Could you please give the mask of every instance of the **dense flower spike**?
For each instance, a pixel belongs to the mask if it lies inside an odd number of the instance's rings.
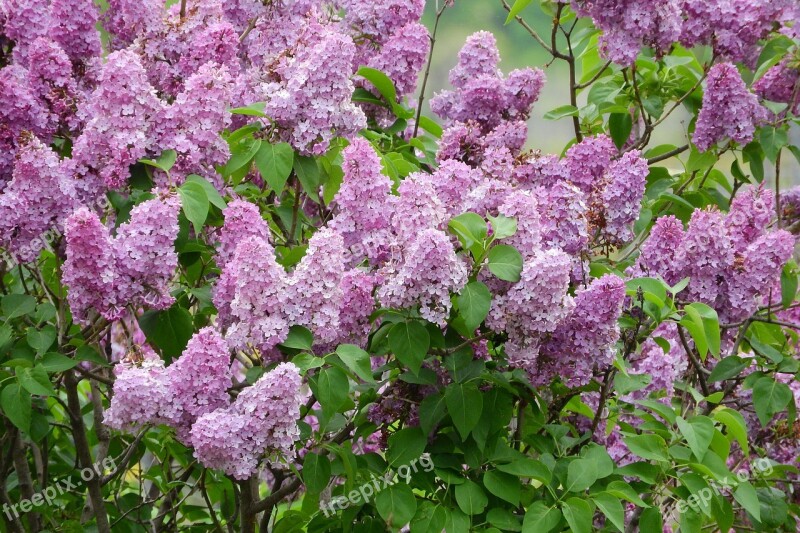
[[[338,211],[330,226],[343,236],[344,243],[358,263],[365,254],[372,261],[380,260],[388,251],[390,222],[391,180],[382,173],[380,160],[371,145],[366,140],[358,138],[343,153],[343,168],[344,176],[342,186],[334,198]],[[356,251],[355,246],[361,247]]]
[[[63,49],[55,42],[46,38],[39,38],[31,44],[29,52],[30,65],[28,71],[30,87],[39,98],[46,103],[49,111],[58,121],[58,128],[63,132],[76,131],[80,125],[76,115],[78,105],[83,96],[73,75],[73,66]]]
[[[575,297],[575,306],[571,314],[558,326],[549,340],[542,345],[539,357],[540,372],[545,376],[559,376],[569,388],[586,385],[591,378],[593,367],[604,368],[611,364],[613,359],[613,344],[618,340],[619,330],[617,323],[625,296],[625,285],[622,279],[614,275],[609,274],[593,281],[586,289],[578,291]]]
[[[169,284],[179,261],[174,249],[179,230],[178,223],[178,214],[180,210],[180,201],[178,195],[170,195],[165,197],[146,201],[133,208],[130,215],[130,220],[119,226],[115,240],[115,250],[118,256],[119,269],[126,283],[120,287],[128,299],[144,301],[150,308],[163,309],[171,305],[174,299],[169,292]]]
[[[405,308],[419,306],[421,316],[434,323],[443,324],[451,308],[450,293],[459,293],[467,281],[467,267],[461,258],[457,256],[447,235],[438,229],[427,229],[418,233],[416,237],[408,243],[403,251],[402,263],[394,268],[386,282],[379,287],[377,295],[380,302],[384,307]]]
[[[255,473],[263,453],[288,454],[299,435],[296,421],[305,396],[301,391],[301,380],[297,367],[290,363],[283,363],[264,375],[252,386],[243,391],[229,408],[216,410],[201,416],[191,429],[191,441],[197,458],[207,467],[220,469],[237,479],[246,479]]]
[[[569,173],[569,180],[586,194],[590,194],[599,184],[600,180],[616,154],[617,150],[611,138],[605,135],[600,135],[595,137],[588,138],[570,148],[566,154],[565,165]]]
[[[186,348],[180,357],[168,367],[166,372],[171,400],[161,406],[162,417],[177,430],[178,436],[181,440],[188,443],[191,426],[199,417],[214,410],[227,407],[230,402],[228,391],[232,384],[230,372],[230,360],[228,348],[225,342],[215,329],[208,327],[202,329],[190,339]]]
[[[649,237],[642,246],[638,260],[629,273],[634,277],[656,277],[660,276],[671,286],[679,282],[681,273],[680,266],[683,262],[676,254],[680,251],[685,233],[682,223],[675,216],[669,215],[658,219],[652,229]]]
[[[493,301],[487,324],[493,331],[508,331],[509,339],[505,347],[509,359],[509,363],[527,370],[532,377],[538,375],[536,364],[540,340],[544,334],[552,332],[560,322],[564,320],[574,305],[567,291],[569,284],[571,265],[570,257],[559,250],[552,249],[538,253],[524,263],[520,281],[512,286],[506,294],[497,296]]]
[[[97,216],[86,208],[81,208],[68,218],[65,225],[65,237],[67,249],[67,258],[63,267],[63,282],[68,288],[68,297],[74,320],[81,324],[90,324],[89,312],[92,308],[108,320],[113,320],[122,316],[126,302],[119,298],[120,275],[112,238]]]
[[[767,112],[759,103],[756,96],[749,92],[734,64],[722,63],[712,67],[708,73],[706,90],[703,99],[703,104],[698,117],[695,131],[692,140],[699,150],[704,152],[721,141],[728,139],[742,145],[749,143],[753,138],[756,126],[767,118]]]
[[[50,15],[51,25],[48,35],[63,48],[74,62],[82,62],[99,55],[101,50],[100,35],[96,28],[99,17],[99,9],[92,0],[52,0],[50,7]]]
[[[174,300],[168,290],[177,265],[174,243],[178,235],[178,215],[180,204],[177,196],[171,195],[162,199],[158,198],[141,203],[132,210],[130,220],[120,226],[116,237],[112,238],[96,214],[83,207],[68,218],[65,229],[67,261],[64,266],[64,283],[68,286],[70,303],[77,322],[83,323],[88,320],[88,312],[92,308],[109,320],[120,318],[125,312],[125,306],[161,309],[169,306]]]
[[[354,87],[350,78],[353,68],[355,46],[350,38],[327,27],[310,27],[307,31],[305,38],[308,42],[300,46],[296,54],[277,69],[282,81],[280,88],[269,87],[268,100],[265,111],[282,129],[284,138],[303,154],[320,154],[325,152],[334,136],[352,137],[367,124],[362,110],[350,101]]]
[[[0,195],[0,245],[16,257],[22,262],[28,262],[36,259],[43,248],[52,243],[60,232],[65,218],[70,213],[72,206],[70,183],[62,171],[56,154],[38,139],[29,135],[20,148],[14,166],[13,178]]]
[[[615,245],[627,243],[633,239],[632,225],[638,217],[649,169],[647,162],[638,151],[630,151],[609,166],[605,179],[606,181],[599,195],[601,209],[597,209],[596,205],[591,206],[596,209],[589,217],[602,211],[601,220],[595,219],[591,220],[599,229],[606,242]]]
[[[642,46],[651,46],[661,53],[668,50],[672,43],[680,38],[683,23],[679,0],[573,0],[579,14],[592,17],[596,26],[604,31],[601,40],[601,50],[606,57],[620,64],[627,65],[633,63]]]
[[[30,85],[27,69],[16,65],[11,65],[0,69],[0,189],[11,178],[14,156],[20,135],[25,131],[30,131],[45,142],[49,142],[52,131],[52,122],[50,114],[43,103]]]
[[[175,101],[156,118],[153,128],[158,136],[157,145],[161,151],[171,149],[178,152],[178,158],[171,172],[171,178],[178,181],[191,173],[202,175],[213,182],[219,181],[214,166],[223,166],[230,156],[228,144],[220,137],[219,132],[231,125],[231,116],[226,107],[231,100],[232,85],[233,81],[226,67],[218,66],[214,63],[207,63],[200,67],[198,71],[187,80],[183,91],[176,97]]]
[[[788,58],[781,63],[770,68],[752,87],[753,91],[761,98],[775,102],[787,104],[794,114],[800,114],[800,94],[794,91],[800,79],[800,67],[792,65]]]
[[[285,339],[290,325],[286,322],[283,312],[286,296],[287,275],[283,268],[276,262],[274,250],[267,241],[256,237],[247,237],[240,242],[233,257],[225,266],[214,293],[214,302],[219,311],[218,319],[223,327],[227,328],[226,337],[232,348],[245,349],[250,345],[270,356],[274,347]]]
[[[128,51],[119,51],[109,55],[100,75],[99,84],[79,110],[79,117],[87,123],[84,130],[75,141],[70,165],[75,173],[80,200],[90,204],[107,188],[117,188],[125,185],[130,176],[129,166],[145,156],[154,143],[151,133],[152,121],[162,106],[153,88],[148,82],[146,73],[137,55]]]
[[[249,237],[255,237],[265,241],[270,241],[270,232],[267,224],[260,214],[258,206],[244,200],[234,200],[229,203],[223,212],[224,224],[220,233],[220,241],[216,257],[218,265],[222,268],[234,256],[238,243]]]
[[[102,20],[103,26],[110,35],[110,43],[113,50],[123,49],[132,44],[137,37],[147,36],[158,32],[162,23],[164,3],[159,0],[108,0],[108,9],[103,13]]]
[[[499,55],[494,35],[487,32],[479,32],[470,36],[459,54],[459,63],[450,73],[450,83],[455,87],[455,91],[442,91],[431,100],[431,109],[438,115],[451,123],[475,121],[487,132],[501,124],[503,120],[527,118],[532,106],[538,98],[545,81],[544,73],[537,69],[526,69],[511,72],[505,80],[498,69]]]
[[[3,15],[7,16],[3,30],[6,37],[14,42],[14,58],[23,65],[27,65],[27,56],[28,46],[38,38],[47,36],[50,25],[50,13],[47,0],[7,0],[2,7]]]
[[[305,326],[315,333],[315,338],[324,343],[331,343],[341,334],[339,317],[344,295],[341,287],[342,277],[345,268],[344,245],[342,237],[330,228],[322,228],[310,239],[308,249],[305,256],[290,277],[287,289],[287,300],[284,309],[288,322]]]
[[[164,408],[170,405],[172,399],[171,384],[163,362],[151,349],[144,347],[141,354],[137,351],[132,352],[121,362],[115,366],[114,371],[116,378],[113,389],[113,397],[110,407],[104,412],[104,423],[112,428],[129,432],[137,431],[146,424],[158,424],[166,422],[161,413]]]

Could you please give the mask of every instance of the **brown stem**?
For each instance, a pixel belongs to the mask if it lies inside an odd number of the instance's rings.
[[[18,479],[21,496],[26,500],[31,501],[35,492],[32,478],[27,458],[27,451],[20,432],[16,432],[13,444],[14,451],[13,454],[13,460]],[[27,521],[32,531],[38,531],[40,527],[39,517],[39,513],[31,511],[27,515]]]
[[[240,533],[255,533],[256,523],[256,516],[259,511],[255,508],[255,494],[258,483],[258,478],[254,476],[249,479],[241,482],[240,483]]]
[[[433,54],[436,41],[436,36],[440,19],[447,6],[446,2],[441,9],[437,11],[433,29],[430,38],[430,46],[428,55],[426,68],[424,74],[417,105],[414,128],[412,137],[417,137],[424,99],[430,72]]]
[[[777,221],[777,227],[782,229],[783,222],[781,214],[781,199],[780,190],[781,168],[781,158],[782,150],[779,150],[776,157],[775,170],[775,205]]]
[[[86,430],[81,413],[81,408],[78,390],[78,378],[71,372],[66,372],[64,381],[67,395],[68,411],[78,463],[84,469],[93,469],[93,463],[89,444],[86,434]],[[88,487],[89,498],[95,518],[98,531],[102,533],[110,533],[110,528],[103,498],[100,476],[92,476],[86,483]]]

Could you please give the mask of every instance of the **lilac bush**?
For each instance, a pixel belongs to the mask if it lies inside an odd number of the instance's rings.
[[[799,314],[796,250],[800,227],[800,189],[791,183],[800,101],[800,4],[795,0],[518,0],[493,6],[549,57],[544,64],[510,70],[503,67],[497,37],[487,30],[472,34],[452,60],[446,87],[431,94],[429,83],[441,19],[470,8],[457,2],[330,0],[139,1],[0,0],[0,427],[0,502],[7,531],[41,531],[56,528],[107,531],[523,531],[800,531]],[[572,138],[557,154],[531,148],[550,124],[531,119],[546,82],[561,88],[564,101],[543,118],[568,122]],[[682,114],[675,144],[658,144],[668,119]],[[74,490],[48,495],[77,468],[82,481]]]

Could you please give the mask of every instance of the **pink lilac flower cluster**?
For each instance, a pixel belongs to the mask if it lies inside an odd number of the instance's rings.
[[[85,208],[78,209],[65,221],[66,259],[63,268],[63,282],[68,288],[68,298],[75,322],[86,324],[90,323],[90,311],[94,311],[109,320],[119,319],[126,314],[126,307],[136,308],[143,307],[161,309],[168,307],[174,300],[169,291],[177,262],[174,243],[178,235],[178,213],[181,205],[177,196],[170,195],[141,203],[131,211],[130,220],[120,225],[114,238],[97,214]]]
[[[658,220],[653,231],[642,247],[641,255],[630,273],[635,276],[642,275],[660,277],[673,284],[686,277],[690,278],[689,285],[677,296],[683,300],[703,302],[715,308],[723,323],[733,323],[748,317],[762,305],[779,278],[782,267],[791,256],[795,241],[794,236],[783,230],[769,230],[768,225],[774,212],[774,193],[762,186],[749,186],[740,192],[731,204],[730,212],[726,214],[714,209],[697,210],[693,214],[686,230],[675,217],[669,216]]]
[[[322,154],[336,136],[351,138],[366,125],[365,111],[351,100],[357,66],[364,64],[386,71],[396,85],[398,99],[412,92],[430,44],[426,29],[419,23],[424,2],[380,4],[354,0],[340,3],[343,10],[334,14],[329,4],[314,0],[263,4],[250,0],[228,3],[211,0],[192,0],[166,8],[161,1],[112,0],[102,16],[90,0],[68,1],[13,0],[4,9],[3,37],[13,44],[13,63],[0,69],[0,186],[9,181],[20,134],[29,130],[48,145],[56,138],[69,137],[73,145],[72,155],[62,160],[67,175],[75,179],[79,202],[89,206],[108,190],[124,188],[130,178],[130,166],[143,157],[155,158],[165,150],[177,150],[179,157],[170,179],[178,185],[189,173],[200,174],[222,187],[216,169],[228,159],[230,150],[218,134],[234,123],[227,109],[264,101],[274,139],[287,140],[302,154]],[[112,53],[102,59],[98,19],[107,31]],[[155,173],[159,186],[170,184],[162,173]],[[370,114],[376,110],[364,103]]]
[[[692,140],[699,150],[703,152],[722,141],[729,139],[741,145],[745,145],[753,139],[756,127],[768,118],[767,110],[759,103],[757,97],[748,90],[736,67],[729,63],[722,63],[713,66],[708,73],[706,89]]]
[[[268,239],[268,230],[255,205],[240,200],[231,203],[225,211],[225,222],[220,235],[220,252],[223,259],[221,276],[214,290],[213,298],[218,311],[218,323],[223,329],[231,348],[241,350],[256,350],[269,360],[279,358],[276,346],[285,340],[292,325],[300,325],[309,328],[315,336],[315,342],[320,346],[334,346],[341,342],[365,343],[370,316],[375,307],[371,297],[372,277],[359,269],[347,269],[343,236],[332,228],[323,228],[311,237],[305,256],[290,274],[277,261],[274,248]],[[243,222],[249,225],[247,232],[241,233]],[[357,328],[350,330],[342,327],[342,322]],[[363,285],[353,286],[355,280],[363,281]]]
[[[451,70],[449,79],[455,90],[440,92],[431,101],[431,109],[438,115],[452,124],[474,122],[480,125],[483,132],[488,133],[506,120],[523,120],[527,118],[533,105],[538,98],[545,81],[544,74],[541,70],[528,68],[513,71],[504,79],[498,68],[499,58],[496,41],[490,32],[478,32],[469,37],[459,54],[458,64]]]
[[[266,454],[289,454],[299,435],[297,424],[301,406],[306,399],[298,368],[290,363],[281,363],[277,367],[261,376],[253,385],[242,391],[230,406],[208,412],[199,417],[191,429],[191,442],[196,457],[207,467],[219,469],[238,479],[246,479],[255,473],[262,456]]]
[[[572,5],[580,16],[592,17],[594,23],[603,33],[600,40],[601,51],[605,57],[623,65],[631,65],[643,47],[652,47],[657,54],[667,53],[675,42],[688,47],[699,45],[712,45],[717,55],[731,61],[742,61],[752,65],[759,55],[758,42],[772,32],[777,24],[790,28],[796,17],[796,6],[793,0],[711,0],[700,2],[692,0],[573,0]]]
[[[798,86],[800,82],[800,65],[797,61],[786,58],[780,63],[772,67],[760,78],[753,84],[752,89],[760,98],[774,102],[786,104],[794,115],[800,114],[800,90]]]
[[[517,107],[519,113],[509,118],[504,112],[485,117],[453,115],[456,103],[467,102],[463,85],[483,76],[502,81],[497,69],[499,58],[494,38],[482,31],[470,37],[459,55],[459,63],[450,73],[450,80],[457,90],[438,95],[433,109],[452,124],[444,133],[437,157],[442,168],[429,178],[448,201],[447,208],[452,213],[474,211],[480,214],[496,214],[506,198],[528,189],[536,197],[541,223],[541,235],[546,244],[559,248],[574,256],[579,256],[589,246],[589,235],[596,236],[592,245],[619,246],[633,240],[632,226],[637,218],[649,168],[646,160],[635,150],[621,155],[611,139],[604,135],[590,137],[571,147],[564,159],[523,152],[528,127],[521,118],[526,117],[540,90],[543,78],[534,76],[538,81],[516,95],[525,97]],[[468,109],[492,109],[484,105],[465,103]],[[507,102],[497,106],[504,111],[515,107]],[[504,83],[526,76],[512,73]]]
[[[35,260],[43,248],[59,233],[64,220],[71,211],[74,204],[74,193],[71,189],[72,184],[63,173],[58,156],[37,138],[29,134],[22,138],[21,144],[14,166],[13,177],[0,196],[0,245],[23,263]]]
[[[114,368],[116,377],[110,406],[105,412],[104,423],[112,428],[131,432],[140,430],[145,424],[165,424],[175,429],[179,440],[189,443],[191,428],[198,418],[207,413],[228,407],[230,402],[228,391],[232,384],[230,372],[230,358],[225,342],[213,328],[203,328],[192,337],[182,355],[173,363],[166,367],[161,359],[147,346],[143,347],[140,355],[133,351]]]

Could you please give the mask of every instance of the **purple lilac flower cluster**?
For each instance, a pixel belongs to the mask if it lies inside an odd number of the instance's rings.
[[[751,63],[758,57],[758,42],[772,32],[776,24],[790,27],[796,17],[796,4],[791,0],[711,0],[700,2],[689,0],[573,0],[572,4],[579,15],[591,17],[597,27],[603,31],[600,42],[602,53],[608,58],[620,64],[627,65],[633,63],[642,47],[651,47],[659,54],[667,53],[675,42],[688,47],[699,45],[711,45],[719,56],[731,61]]]

